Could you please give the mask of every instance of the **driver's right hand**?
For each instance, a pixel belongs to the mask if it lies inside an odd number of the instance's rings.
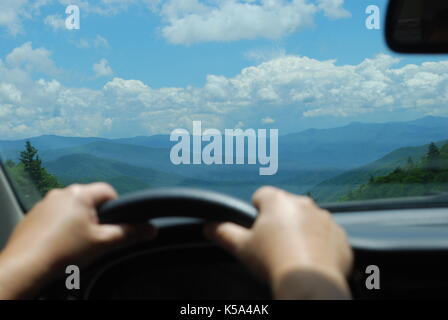
[[[253,196],[253,203],[259,209],[259,214],[252,228],[248,229],[232,223],[214,223],[206,226],[205,232],[208,237],[219,244],[237,257],[253,271],[271,284],[274,296],[280,299],[327,299],[349,298],[350,294],[346,279],[352,265],[353,255],[345,233],[333,220],[330,213],[318,207],[313,200],[307,197],[298,196],[273,187],[262,187]]]

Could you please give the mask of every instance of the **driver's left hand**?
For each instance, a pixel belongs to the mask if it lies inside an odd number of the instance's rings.
[[[73,185],[64,189],[51,190],[43,200],[38,203],[17,226],[0,256],[0,299],[31,298],[33,293],[67,265],[72,264],[80,266],[84,265],[113,247],[129,244],[140,240],[153,238],[156,234],[154,227],[148,224],[136,225],[101,225],[98,221],[96,209],[101,203],[118,197],[115,191],[110,185],[103,183],[95,183],[87,185]]]

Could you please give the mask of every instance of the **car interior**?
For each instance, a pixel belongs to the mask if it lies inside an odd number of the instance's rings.
[[[80,290],[68,291],[65,287],[63,274],[40,293],[38,299],[59,300],[118,300],[135,299],[166,300],[180,299],[221,300],[263,300],[272,298],[270,288],[258,279],[233,257],[222,249],[204,238],[202,230],[205,221],[230,221],[249,228],[256,219],[257,210],[248,202],[222,192],[212,191],[205,184],[203,188],[186,186],[145,189],[124,194],[98,208],[100,223],[138,223],[150,221],[159,229],[159,236],[154,240],[115,250],[81,271],[83,284]],[[446,297],[448,288],[448,193],[430,195],[321,203],[322,207],[330,212],[338,224],[346,231],[355,255],[355,264],[349,280],[354,299],[429,299]],[[390,48],[397,52],[409,54],[421,54],[448,53],[448,33],[444,33],[448,6],[444,1],[419,1],[391,0],[389,4],[384,38]],[[0,174],[0,246],[4,245],[12,231],[29,209],[22,201],[4,162]],[[366,283],[369,276],[368,266],[379,266],[381,285],[379,290],[367,288]]]

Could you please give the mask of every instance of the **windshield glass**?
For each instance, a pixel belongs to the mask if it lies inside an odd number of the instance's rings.
[[[448,61],[445,56],[408,56],[391,53],[383,40],[386,0],[164,0],[24,1],[0,1],[0,16],[0,143],[2,163],[25,206],[30,207],[50,189],[77,183],[104,181],[113,185],[121,194],[149,188],[180,186],[214,190],[248,200],[258,187],[267,184],[312,197],[321,203],[431,195],[448,190]]]

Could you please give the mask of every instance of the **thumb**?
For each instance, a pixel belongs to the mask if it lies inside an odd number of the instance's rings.
[[[140,241],[144,239],[150,239],[155,238],[157,231],[153,225],[147,224],[118,224],[114,225],[110,224],[111,225],[99,225],[96,231],[96,236],[99,241],[105,243],[109,243],[111,244],[120,242],[131,243]]]
[[[222,223],[212,223],[205,226],[204,232],[206,237],[211,240],[216,242],[225,249],[236,255],[238,250],[248,239],[250,235],[250,231],[244,227],[228,222]]]

